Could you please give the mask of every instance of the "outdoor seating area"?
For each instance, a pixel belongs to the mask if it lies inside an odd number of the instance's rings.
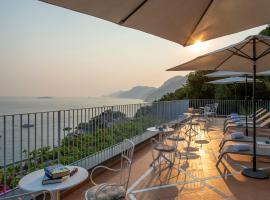
[[[2,38],[4,44],[2,64],[3,77],[0,116],[0,200],[146,200],[239,200],[270,199],[270,53],[270,1],[263,0],[255,1],[232,0],[222,1],[151,1],[143,0],[125,1],[119,0],[97,1],[93,0],[75,1],[41,0],[23,3],[31,6],[30,10],[19,1],[15,3],[6,2],[2,18],[5,26]]]
[[[156,139],[152,139],[137,150],[135,149],[127,194],[127,199],[219,199],[267,199],[269,191],[266,186],[270,181],[269,179],[257,181],[243,176],[240,172],[245,168],[252,166],[252,147],[247,152],[244,148],[251,144],[252,140],[251,137],[245,136],[241,139],[230,139],[230,135],[223,133],[223,127],[225,118],[217,118],[209,124],[209,131],[199,128],[202,126],[192,127],[196,130],[189,129],[190,123],[183,123],[174,131],[160,131],[159,135]],[[257,162],[257,167],[269,173],[270,167],[270,157],[269,150],[270,145],[265,144],[257,149],[257,154],[260,158]],[[92,186],[92,182],[88,181],[74,191],[64,195],[63,199],[67,200],[76,199],[81,199],[86,189]],[[103,171],[94,178],[100,182],[114,183],[121,176]],[[270,141],[270,137],[258,137],[258,141]],[[118,161],[112,168],[117,168],[121,165]],[[195,121],[201,117],[197,116],[191,119]],[[202,144],[195,141],[207,141]],[[189,122],[190,116],[185,120]],[[237,150],[238,145],[241,150]],[[179,138],[174,140],[171,138]],[[241,147],[240,143],[244,144]]]
[[[132,200],[141,199],[232,199],[267,199],[269,191],[266,186],[270,183],[270,179],[257,180],[246,177],[242,174],[243,170],[252,167],[253,145],[254,138],[251,130],[245,136],[245,117],[235,113],[225,116],[217,115],[218,103],[213,103],[197,108],[189,108],[176,120],[147,128],[148,132],[157,134],[140,144],[135,145],[132,140],[125,139],[119,147],[121,153],[111,160],[103,163],[87,171],[82,167],[69,166],[70,169],[77,168],[77,172],[64,183],[45,185],[40,184],[44,173],[42,169],[29,174],[20,180],[19,187],[27,192],[35,188],[35,192],[17,194],[4,196],[4,200],[32,198],[36,199],[93,200],[128,199]],[[256,112],[256,123],[261,124],[266,123],[262,136],[259,128],[256,137],[257,142],[256,153],[257,158],[256,168],[262,170],[266,173],[270,173],[270,135],[268,111],[264,108],[258,108]],[[234,124],[229,131],[224,127]],[[254,117],[250,115],[248,119]]]

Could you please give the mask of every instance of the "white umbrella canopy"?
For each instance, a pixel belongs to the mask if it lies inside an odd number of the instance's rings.
[[[252,74],[253,73],[243,72],[227,71],[215,71],[215,72],[204,75],[205,76],[211,78],[219,78],[228,77],[247,76],[245,75],[251,76]]]
[[[221,49],[198,57],[190,61],[175,67],[169,69],[166,71],[182,71],[203,70],[234,71],[241,72],[245,72],[252,73],[253,71],[254,60],[256,60],[256,72],[262,72],[266,71],[270,69],[270,37],[261,35],[255,35],[251,36],[240,42],[227,47]]]
[[[100,18],[117,24],[139,30],[180,44],[185,46],[192,44],[198,40],[204,41],[227,35],[262,25],[270,24],[270,14],[269,10],[270,4],[269,0],[218,0],[152,0],[154,1],[146,0],[39,0],[51,4],[86,14]]]
[[[214,84],[236,84],[240,83],[253,82],[253,79],[251,78],[247,78],[247,79],[244,77],[229,77],[231,78],[227,78],[211,81],[210,81],[207,83]]]
[[[261,72],[257,73],[257,76],[270,76],[270,70],[263,72]]]

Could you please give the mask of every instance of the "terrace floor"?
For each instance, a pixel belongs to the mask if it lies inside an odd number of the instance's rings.
[[[220,164],[218,168],[215,165],[217,160],[219,143],[223,136],[222,129],[223,119],[216,119],[214,124],[210,126],[208,134],[203,135],[210,142],[201,148],[196,144],[192,144],[192,152],[188,159],[183,155],[179,165],[175,165],[172,169],[165,170],[159,175],[149,165],[152,160],[151,149],[150,143],[135,152],[131,175],[128,198],[134,200],[136,199],[141,200],[162,200],[166,199],[202,200],[206,199],[209,200],[230,199],[249,200],[256,199],[265,200],[270,198],[270,179],[264,180],[258,180],[247,178],[241,175],[241,171],[244,167],[251,166],[251,158],[246,156],[230,156]],[[84,191],[91,187],[90,180],[72,192],[62,195],[62,199],[69,200],[83,199]],[[103,172],[95,178],[96,182],[114,182],[118,177],[107,172]],[[265,159],[258,159],[258,167],[262,168],[270,173],[270,161]],[[179,148],[182,152],[186,145],[179,145]],[[117,163],[116,165],[112,167],[117,167]]]

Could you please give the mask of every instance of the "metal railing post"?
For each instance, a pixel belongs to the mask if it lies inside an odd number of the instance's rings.
[[[61,111],[58,111],[58,164],[60,164],[61,156]]]

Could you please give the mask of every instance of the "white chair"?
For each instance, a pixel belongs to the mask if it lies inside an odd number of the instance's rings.
[[[104,166],[98,166],[93,169],[90,175],[90,179],[94,186],[89,189],[85,192],[85,199],[88,200],[118,200],[125,199],[129,182],[132,162],[134,150],[135,145],[134,144],[131,140],[125,139],[122,144],[121,165],[119,169],[114,169]],[[103,169],[108,170],[112,172],[119,173],[119,182],[115,183],[105,183],[97,184],[97,183],[93,181],[93,176],[94,172],[98,169]]]
[[[29,192],[15,195],[6,197],[1,197],[0,199],[3,200],[30,200],[28,199],[35,200],[52,200],[53,198],[53,196],[51,192],[46,190],[41,190],[43,191],[33,192]]]

